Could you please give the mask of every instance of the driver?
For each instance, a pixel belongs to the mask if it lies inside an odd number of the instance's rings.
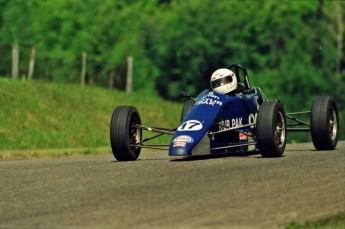
[[[231,70],[224,68],[222,68],[217,70],[212,74],[210,82],[211,86],[211,89],[216,92],[222,94],[227,94],[236,90],[237,88],[237,80],[235,75]]]

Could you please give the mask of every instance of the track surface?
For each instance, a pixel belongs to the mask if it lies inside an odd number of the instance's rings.
[[[293,221],[302,222],[316,219],[345,210],[345,142],[339,142],[337,151],[315,151],[311,143],[305,144],[288,145],[283,158],[264,159],[259,155],[206,158],[195,160],[178,160],[168,157],[166,152],[143,152],[136,162],[115,162],[112,156],[85,156],[56,159],[39,159],[8,161],[0,161],[1,178],[0,201],[0,228],[17,227],[54,228],[58,227],[121,228],[278,228]]]

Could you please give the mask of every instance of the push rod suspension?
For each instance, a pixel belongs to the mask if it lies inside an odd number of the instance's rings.
[[[153,132],[161,133],[164,134],[173,135],[176,129],[177,128],[169,129],[163,128],[149,127],[141,125],[139,125],[137,124],[132,127],[136,128],[141,129]]]
[[[246,127],[251,127],[256,125],[256,123],[250,123],[252,124],[248,124],[237,127],[229,128],[227,129],[214,132],[211,133],[216,134],[225,132],[234,130],[238,130],[242,129]],[[226,127],[225,125],[224,127]]]
[[[286,115],[287,118],[295,121],[301,125],[311,126],[310,125],[310,124],[305,122],[301,120],[296,118],[289,115]]]
[[[298,112],[288,113],[285,115],[296,115],[305,114],[309,114],[312,112],[310,111],[301,111],[303,112]]]
[[[160,147],[162,146],[166,146],[164,145],[133,145],[133,144],[130,146],[135,147],[144,148],[155,149],[164,150],[168,150],[168,148],[164,147]]]
[[[153,132],[155,132],[160,133],[149,138],[146,138],[136,144],[141,144],[148,141],[161,136],[165,134],[172,135],[176,129],[177,128],[171,129],[159,128],[149,127],[138,125],[134,125],[133,127],[135,128],[142,129]]]

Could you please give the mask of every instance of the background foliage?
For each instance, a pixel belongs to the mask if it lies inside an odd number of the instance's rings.
[[[110,72],[115,73],[115,87],[123,88],[126,71],[126,56],[134,56],[134,90],[142,90],[160,94],[163,98],[176,99],[180,91],[188,91],[194,95],[209,85],[209,78],[213,71],[233,63],[239,63],[247,67],[253,84],[261,87],[269,98],[280,98],[285,104],[286,110],[291,111],[308,109],[316,95],[329,94],[335,96],[342,111],[342,121],[344,117],[345,70],[344,43],[345,2],[316,0],[306,1],[273,1],[189,0],[148,0],[144,1],[128,0],[73,0],[61,0],[57,1],[45,0],[0,0],[0,75],[11,75],[11,46],[18,43],[21,48],[21,74],[27,75],[29,47],[34,44],[37,48],[34,78],[64,82],[80,82],[81,52],[88,52],[88,63],[87,76],[90,82],[103,86],[107,85]]]

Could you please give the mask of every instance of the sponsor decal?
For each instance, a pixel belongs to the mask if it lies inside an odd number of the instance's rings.
[[[247,140],[248,137],[247,134],[241,133],[240,131],[239,136],[239,140]]]
[[[199,101],[194,104],[197,105],[208,105],[213,106],[217,105],[221,106],[222,104],[223,103],[219,101],[220,98],[218,96],[214,95],[214,92],[209,92],[206,96],[202,97]]]
[[[222,104],[223,103],[219,101],[214,99],[208,98],[204,98],[199,101],[194,104],[197,105],[209,105],[213,106],[217,105],[221,106]]]
[[[186,143],[184,142],[175,142],[173,145],[173,147],[185,147],[186,145]]]
[[[229,119],[218,122],[219,126],[219,130],[221,131],[226,130],[232,128],[239,127],[243,126],[243,117],[239,117],[237,118]],[[255,124],[256,122],[257,117],[257,113],[254,114],[250,113],[248,119],[248,124]],[[251,128],[254,128],[254,125],[252,125]]]
[[[194,131],[201,130],[203,127],[202,123],[200,121],[196,120],[189,120],[187,121],[186,121],[179,126],[177,130],[180,131]]]
[[[253,114],[251,113],[248,118],[249,125],[250,124],[255,124],[257,119],[257,113]],[[252,128],[254,128],[254,125],[251,125],[253,126],[249,126]]]
[[[207,96],[218,100],[220,99],[218,96],[214,95],[214,92],[209,92]]]
[[[238,118],[236,118],[229,120],[223,120],[218,123],[220,125],[219,129],[220,131],[236,127],[241,127],[242,125],[242,117]]]
[[[181,135],[177,137],[173,140],[173,142],[177,142],[192,143],[194,141],[192,137],[187,135]]]

